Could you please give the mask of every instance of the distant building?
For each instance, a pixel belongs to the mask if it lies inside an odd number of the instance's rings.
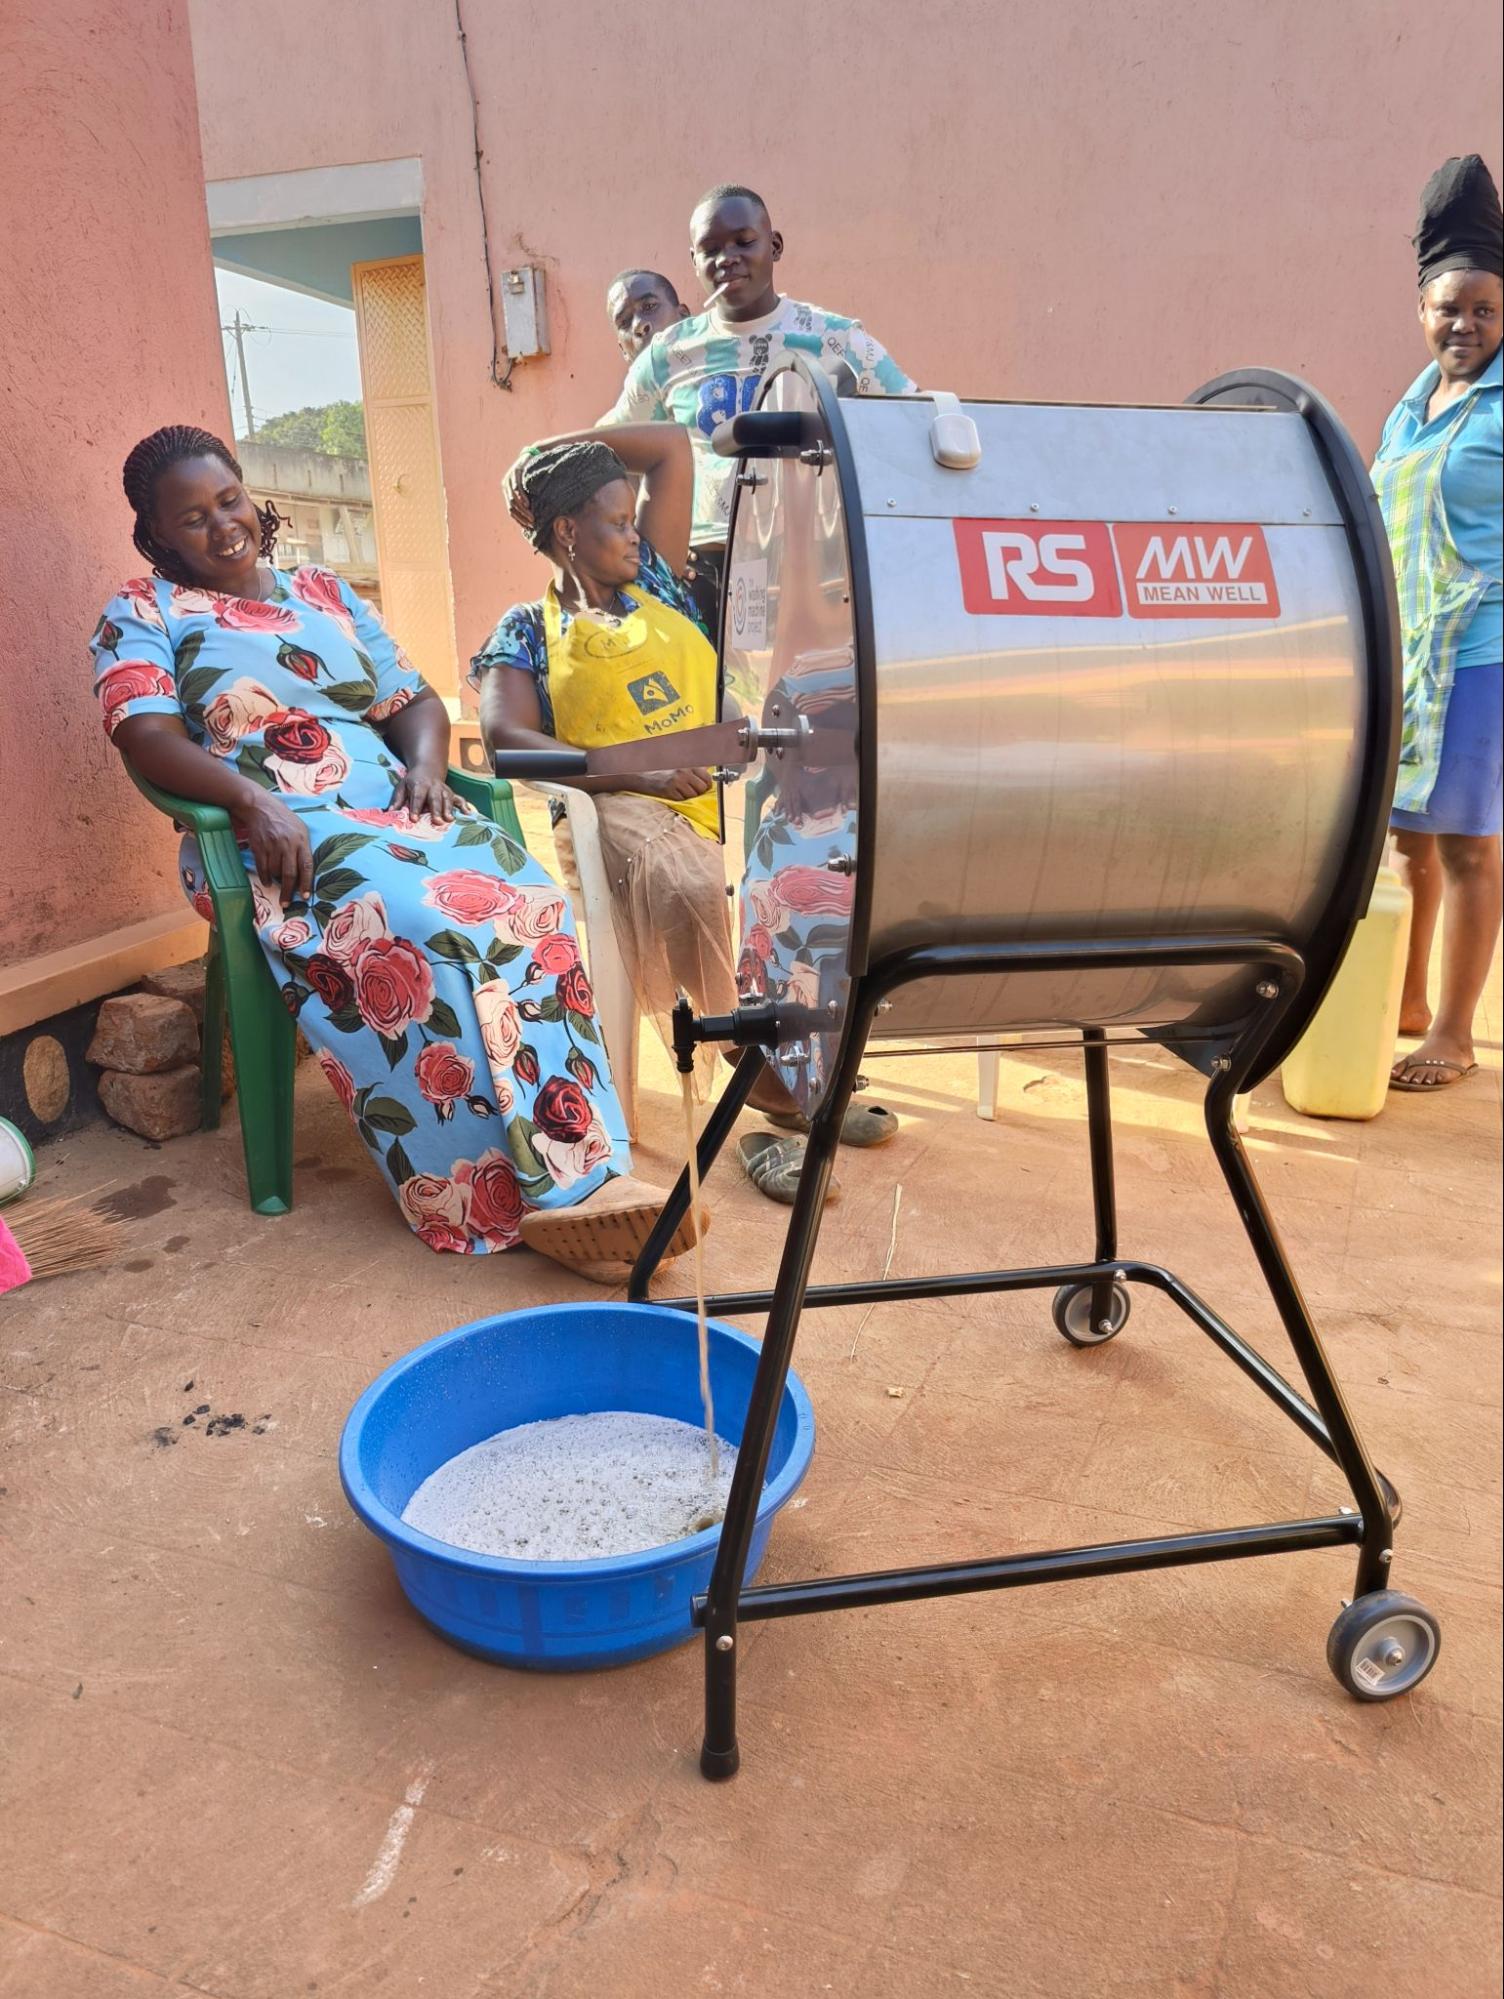
[[[330,567],[379,610],[380,590],[369,469],[366,460],[327,455],[305,448],[264,443],[237,439],[236,450],[244,471],[246,487],[258,503],[274,505],[285,521],[277,543],[277,564],[288,568],[311,562]]]

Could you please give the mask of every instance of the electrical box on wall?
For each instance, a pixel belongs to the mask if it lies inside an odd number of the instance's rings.
[[[504,270],[500,276],[506,352],[511,360],[518,361],[549,353],[544,270],[536,266],[523,266]]]

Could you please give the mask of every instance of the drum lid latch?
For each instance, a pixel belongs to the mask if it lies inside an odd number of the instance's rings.
[[[982,455],[980,440],[974,421],[962,408],[958,397],[952,392],[935,390],[927,393],[935,409],[929,431],[930,448],[936,464],[951,469],[972,469],[979,463]]]

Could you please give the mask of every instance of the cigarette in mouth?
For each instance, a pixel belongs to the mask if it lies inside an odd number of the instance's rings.
[[[718,287],[705,301],[705,308],[708,312],[723,296],[729,287],[729,280]]]

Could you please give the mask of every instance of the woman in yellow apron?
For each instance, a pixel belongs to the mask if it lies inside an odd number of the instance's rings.
[[[694,472],[687,433],[678,425],[650,424],[577,435],[530,448],[507,478],[508,499],[535,546],[552,560],[555,574],[542,600],[509,609],[472,663],[470,679],[480,692],[480,725],[488,750],[550,747],[557,741],[588,749],[696,728],[717,720],[717,661],[680,576],[687,556]],[[641,1009],[671,1046],[669,1017],[678,990],[687,992],[697,1012],[726,1012],[736,1005],[736,983],[716,790],[707,771],[674,767],[667,758],[664,770],[623,779],[579,779],[579,787],[595,794],[617,941]]]

